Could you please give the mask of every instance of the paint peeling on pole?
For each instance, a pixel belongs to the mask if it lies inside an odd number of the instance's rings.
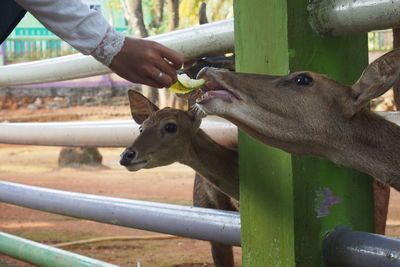
[[[312,26],[318,33],[323,34],[341,35],[367,32],[369,31],[400,27],[400,0],[314,0],[309,4],[308,8],[312,21]]]
[[[331,189],[327,187],[323,187],[325,188],[320,188],[316,191],[315,206],[316,217],[319,218],[325,217],[329,215],[329,208],[333,205],[337,204],[341,202],[341,201],[340,197],[334,196]]]

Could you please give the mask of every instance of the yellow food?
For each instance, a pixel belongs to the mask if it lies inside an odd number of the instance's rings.
[[[178,74],[177,79],[179,80],[175,83],[169,88],[168,89],[176,93],[183,94],[188,93],[194,90],[198,89],[205,84],[206,81],[203,79],[191,79],[187,74],[183,73],[184,74]]]

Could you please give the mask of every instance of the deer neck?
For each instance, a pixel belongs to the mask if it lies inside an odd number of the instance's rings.
[[[340,136],[341,142],[341,156],[337,156],[334,161],[343,165],[360,170],[400,190],[400,127],[369,111],[365,110],[355,116],[347,126]]]
[[[231,197],[238,200],[239,198],[239,187],[238,164],[238,153],[219,144],[213,140],[203,131],[200,128],[192,140],[191,139],[191,144],[184,158],[180,162],[191,167],[219,189]]]

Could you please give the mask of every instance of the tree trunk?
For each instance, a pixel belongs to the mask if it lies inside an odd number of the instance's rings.
[[[154,9],[154,15],[153,20],[151,24],[151,27],[156,29],[160,27],[163,21],[164,17],[164,12],[165,0],[159,0],[155,1],[156,5]]]
[[[179,0],[167,0],[169,1],[169,5],[168,5],[170,17],[169,18],[168,27],[168,31],[171,31],[175,29],[179,26]]]
[[[206,12],[207,4],[204,2],[202,2],[200,6],[199,13],[199,24],[207,24],[208,22],[207,14]]]
[[[130,25],[133,29],[135,34],[135,37],[140,38],[146,37],[148,36],[148,32],[144,23],[143,15],[142,2],[141,0],[123,0],[122,3],[123,3],[125,16],[128,21]]]

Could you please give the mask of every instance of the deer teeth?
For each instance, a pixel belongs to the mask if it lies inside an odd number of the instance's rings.
[[[202,101],[208,97],[209,96],[208,92],[205,92],[205,93],[198,96],[196,100],[197,104],[198,103]]]

